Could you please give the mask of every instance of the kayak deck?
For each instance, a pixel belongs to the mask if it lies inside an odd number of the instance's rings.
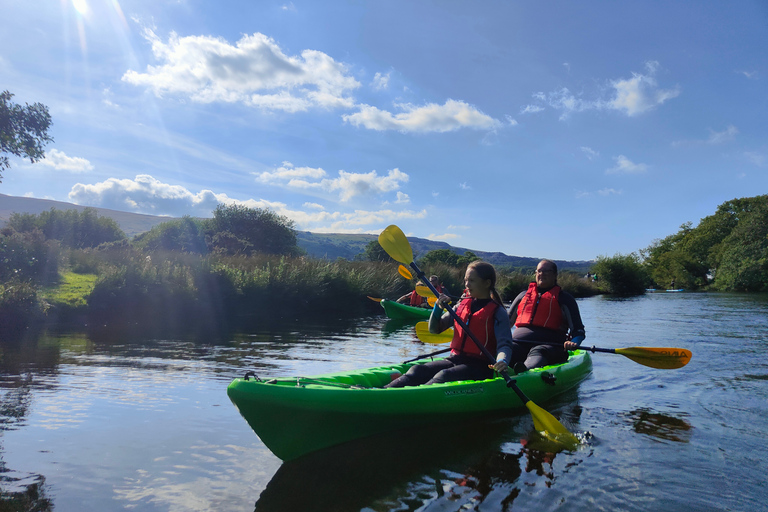
[[[243,417],[268,448],[282,460],[291,460],[318,449],[378,433],[428,422],[454,421],[477,414],[500,413],[507,414],[526,407],[501,377],[480,381],[462,381],[402,388],[383,388],[383,386],[421,361],[348,372],[305,377],[258,379],[237,378],[228,386],[227,393]],[[588,375],[591,369],[591,359],[587,352],[579,350],[572,353],[565,364],[534,369],[514,377],[518,385],[533,402],[542,402],[575,386]]]

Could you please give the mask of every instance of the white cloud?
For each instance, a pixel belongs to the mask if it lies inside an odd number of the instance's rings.
[[[78,157],[72,157],[68,156],[63,152],[56,149],[51,149],[46,155],[44,159],[38,161],[37,165],[48,167],[51,167],[57,170],[64,170],[77,173],[81,173],[93,170],[93,165],[86,159]]]
[[[261,33],[245,35],[234,45],[221,38],[206,36],[191,36],[181,37],[172,32],[166,44],[150,29],[146,28],[143,36],[151,43],[153,55],[161,63],[156,66],[148,65],[145,74],[130,69],[121,77],[124,81],[139,86],[147,86],[158,97],[168,94],[179,95],[200,103],[223,102],[233,103],[238,102],[259,108],[291,112],[304,111],[314,107],[334,108],[340,107],[348,108],[354,106],[354,100],[346,94],[361,85],[347,71],[346,67],[320,51],[304,50],[300,56],[286,56],[274,40]]]
[[[541,112],[541,111],[545,110],[544,107],[537,105],[532,104],[526,106],[521,109],[520,114],[525,114]]]
[[[459,184],[459,187],[464,190],[472,190],[472,187],[465,182],[463,182]]]
[[[615,90],[615,96],[609,103],[609,107],[618,110],[623,111],[630,117],[654,108],[668,100],[678,96],[680,92],[679,88],[664,90],[659,88],[654,77],[659,65],[656,61],[646,62],[647,75],[633,73],[632,79],[623,79],[612,81],[611,84]]]
[[[449,233],[445,233],[443,234],[431,234],[426,237],[427,239],[439,241],[444,241],[456,239],[460,238],[460,236],[456,234]]]
[[[589,160],[592,160],[600,156],[600,153],[596,151],[589,147],[583,146],[580,147],[581,150],[586,156]]]
[[[398,204],[405,204],[410,203],[410,199],[409,195],[404,193],[398,190],[397,194],[397,198],[395,202]]]
[[[606,170],[606,174],[638,174],[646,172],[648,166],[645,164],[638,164],[631,162],[628,158],[623,155],[619,155],[618,157],[614,157],[616,164],[615,166]]]
[[[321,168],[299,167],[295,167],[289,162],[283,162],[283,166],[271,171],[267,171],[257,174],[257,180],[265,183],[309,179],[317,179],[324,178],[327,173]]]
[[[402,220],[426,218],[427,211],[381,209],[374,211],[362,210],[329,212],[318,203],[303,203],[306,211],[290,209],[285,203],[258,199],[238,200],[210,190],[193,192],[181,186],[164,183],[148,175],[137,175],[134,180],[113,178],[91,185],[78,183],[70,190],[69,199],[77,204],[109,208],[124,211],[177,217],[185,215],[209,217],[218,204],[238,204],[251,208],[269,209],[296,222],[297,229],[319,232],[358,233],[372,231],[378,232],[386,225]]]
[[[739,132],[737,128],[733,125],[729,125],[724,131],[720,132],[715,132],[710,130],[711,133],[707,143],[712,144],[719,144],[728,141],[733,140],[735,136]]]
[[[236,202],[223,194],[216,194],[209,190],[204,190],[194,193],[181,186],[163,183],[149,175],[137,175],[134,180],[126,179],[110,178],[102,182],[94,184],[76,183],[68,194],[70,200],[77,204],[103,207],[112,209],[157,215],[180,216],[187,214],[195,216],[209,216],[219,203],[229,203]]]
[[[481,130],[492,130],[502,127],[501,122],[485,114],[463,101],[447,100],[444,106],[432,103],[420,107],[410,104],[400,104],[396,105],[402,112],[396,114],[367,105],[359,105],[360,110],[356,113],[342,116],[344,120],[355,126],[381,131],[388,130],[396,130],[402,132],[416,132],[420,133],[435,132],[448,132],[466,128]]]
[[[338,171],[338,178],[326,178],[327,174],[323,169],[306,167],[295,167],[289,162],[283,162],[283,166],[270,172],[263,172],[257,175],[257,181],[277,183],[290,188],[305,190],[318,190],[330,193],[338,193],[339,199],[344,202],[361,195],[378,195],[399,190],[400,184],[408,182],[411,177],[396,168],[388,171],[385,176],[379,176],[377,171],[373,170],[367,173],[353,173],[342,170]],[[398,203],[402,199],[398,193]]]
[[[598,189],[597,194],[602,196],[617,195],[621,195],[623,191],[610,188],[605,188],[600,190],[599,191]]]
[[[389,84],[390,76],[390,72],[384,75],[378,71],[374,77],[373,81],[371,83],[372,88],[375,90],[384,90],[388,88]]]
[[[610,80],[608,89],[612,97],[607,100],[599,97],[592,99],[585,99],[572,93],[567,87],[546,94],[539,92],[532,94],[535,102],[522,108],[520,113],[537,113],[548,107],[562,112],[560,119],[565,119],[572,113],[593,110],[616,110],[622,112],[631,117],[650,110],[679,95],[681,91],[677,87],[670,89],[660,89],[654,76],[659,68],[659,62],[649,60],[646,64],[646,74],[632,73],[632,78],[624,79]]]

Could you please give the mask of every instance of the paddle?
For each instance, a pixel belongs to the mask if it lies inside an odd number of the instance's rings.
[[[582,350],[594,352],[610,353],[622,355],[638,363],[648,367],[659,369],[676,369],[685,366],[690,360],[692,353],[688,349],[661,347],[632,347],[611,349],[592,346],[593,347],[578,347]],[[416,324],[415,329],[416,334],[420,341],[430,344],[437,344],[451,342],[454,330],[451,328],[439,334],[429,333],[427,322],[423,321]],[[560,343],[535,341],[531,340],[515,340],[516,343],[524,343],[542,345],[561,345]]]
[[[408,269],[408,268],[403,265],[398,266],[398,271],[400,275],[407,279],[413,279],[413,277],[411,273]]]
[[[376,298],[369,296],[366,297],[375,302],[379,302],[380,304],[380,302],[385,299],[380,298]]]
[[[428,322],[424,321],[421,321],[415,324],[415,331],[419,340],[425,343],[432,344],[440,344],[452,341],[454,329],[450,328],[438,334],[431,333],[428,328]]]
[[[551,438],[571,448],[575,448],[580,441],[549,413],[532,402],[517,385],[515,380],[505,371],[500,372],[506,383],[518,396],[528,409],[532,416],[536,431],[542,431]],[[409,265],[415,271],[417,276],[425,282],[435,296],[439,295],[414,261],[411,246],[401,229],[395,225],[389,225],[378,237],[380,245],[392,258],[401,263]],[[495,358],[476,337],[453,309],[449,308],[447,310],[453,319],[467,334],[491,363],[495,363]]]

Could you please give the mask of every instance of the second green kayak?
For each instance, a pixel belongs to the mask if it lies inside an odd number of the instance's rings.
[[[227,387],[228,396],[251,427],[269,449],[282,460],[291,460],[316,450],[378,433],[429,422],[455,421],[483,414],[508,414],[526,407],[501,377],[480,381],[462,381],[402,388],[382,388],[387,383],[422,361],[348,372],[305,377],[262,379],[248,376],[236,379]],[[589,375],[592,360],[587,352],[578,350],[570,353],[568,361],[563,364],[534,369],[514,377],[518,385],[533,402],[539,404],[575,386]]]
[[[387,316],[392,319],[407,320],[415,319],[420,320],[429,319],[433,308],[424,308],[416,307],[399,303],[398,302],[385,299],[382,299],[380,303],[384,309]]]

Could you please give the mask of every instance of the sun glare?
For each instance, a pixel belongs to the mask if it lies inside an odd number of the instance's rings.
[[[72,0],[72,3],[76,11],[82,15],[85,15],[88,10],[88,6],[86,0]]]

